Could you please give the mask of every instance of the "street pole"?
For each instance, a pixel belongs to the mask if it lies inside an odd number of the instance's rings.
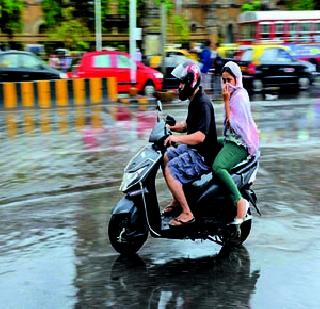
[[[166,27],[167,21],[166,10],[165,1],[163,0],[161,0],[161,43],[162,51],[161,49],[162,54],[161,61],[161,70],[164,75],[165,73],[165,65],[166,47]]]
[[[136,56],[135,58],[136,50],[136,38],[137,34],[136,23],[136,0],[130,0],[129,15],[130,38],[130,43],[129,41],[130,46],[129,48],[132,61],[131,62],[131,66],[130,75],[131,83],[136,83],[136,60],[135,62]]]
[[[95,16],[95,21],[96,39],[96,49],[97,51],[101,51],[102,49],[102,36],[101,17],[101,0],[94,0]]]

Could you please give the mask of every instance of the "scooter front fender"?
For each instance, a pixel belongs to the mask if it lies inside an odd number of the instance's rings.
[[[122,197],[113,209],[112,211],[112,215],[129,214],[133,215],[137,210],[137,208],[133,200],[126,198],[128,197]]]

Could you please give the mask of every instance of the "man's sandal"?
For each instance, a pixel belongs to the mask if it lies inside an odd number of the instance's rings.
[[[172,219],[169,223],[169,226],[172,227],[184,226],[192,223],[195,222],[195,218],[193,218],[187,221],[182,221],[181,219],[176,218]]]
[[[180,214],[182,209],[181,209],[180,205],[169,205],[165,207],[162,212],[162,215],[166,217],[179,215]]]

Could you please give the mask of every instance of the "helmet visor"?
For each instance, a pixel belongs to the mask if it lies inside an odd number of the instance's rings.
[[[181,80],[185,79],[184,78],[187,74],[187,67],[184,67],[182,63],[180,64],[176,67],[176,68],[172,70],[171,75],[172,75],[177,78]]]

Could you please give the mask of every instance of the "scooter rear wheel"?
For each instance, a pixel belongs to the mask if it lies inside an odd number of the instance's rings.
[[[114,249],[121,254],[126,255],[130,255],[136,253],[140,249],[147,239],[148,235],[148,231],[138,231],[132,226],[130,226],[130,217],[127,215],[113,215],[110,219],[108,227],[108,234],[110,242]]]
[[[252,219],[248,220],[247,220],[242,223],[241,228],[241,243],[242,243],[246,240],[249,235],[251,230],[252,220]]]
[[[235,229],[231,232],[231,235],[228,235],[223,241],[223,246],[230,247],[237,247],[242,245],[243,243],[248,237],[251,231],[252,219],[250,219],[243,222],[240,227],[241,231],[241,235],[238,239],[236,235],[235,237],[236,232],[236,228],[235,225],[231,227]]]

